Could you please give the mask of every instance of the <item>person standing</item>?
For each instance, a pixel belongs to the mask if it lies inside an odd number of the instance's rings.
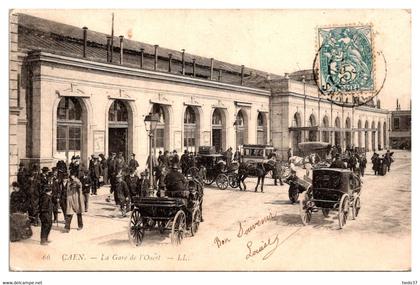
[[[130,195],[131,198],[136,196],[140,196],[140,179],[136,173],[135,169],[131,168],[130,168],[129,172],[131,173],[127,176],[126,175],[125,181],[128,187]]]
[[[53,207],[52,199],[51,197],[52,191],[51,187],[44,187],[42,192],[41,192],[39,209],[40,209],[41,232],[41,239],[40,244],[42,245],[46,245],[49,243],[48,238],[50,232],[52,227],[52,223]]]
[[[188,169],[189,165],[188,160],[189,162],[189,153],[187,149],[185,149],[183,154],[181,155],[180,162],[182,173],[185,175]]]
[[[289,162],[291,160],[289,159],[293,156],[293,152],[292,148],[289,148],[287,153],[288,159]]]
[[[59,198],[59,202],[63,215],[65,223],[66,223],[67,219],[66,210],[67,212],[67,193],[68,177],[68,173],[62,173],[62,178],[60,182],[59,183],[59,192],[58,194]]]
[[[364,176],[364,175],[367,163],[367,160],[365,155],[362,155],[360,159],[360,163],[359,165],[360,169],[360,173],[363,178]]]
[[[234,160],[239,161],[237,162],[241,162],[241,153],[239,147],[237,147],[237,148],[234,155]]]
[[[230,146],[226,152],[225,157],[226,155],[226,160],[227,168],[230,169],[232,161],[233,154],[232,149]]]
[[[74,174],[76,177],[80,177],[80,156],[78,155],[72,157],[72,161],[69,166],[70,174]]]
[[[138,166],[139,168],[139,164],[138,162],[135,158],[135,154],[133,153],[132,152],[131,158],[128,164],[129,171],[131,171],[131,169],[135,169],[134,170],[136,173]]]
[[[108,167],[108,173],[110,185],[110,193],[108,196],[107,201],[110,202],[110,196],[113,192],[115,190],[113,190],[115,183],[115,178],[117,169],[116,166],[116,153],[114,152],[113,151],[107,161]]]
[[[78,230],[82,230],[83,226],[82,214],[84,210],[84,201],[82,193],[82,185],[79,179],[72,173],[66,187],[67,199],[66,214],[67,218],[65,226],[65,232],[69,233],[73,214],[77,214]]]
[[[392,158],[391,154],[389,150],[388,149],[385,155],[385,160],[388,170],[387,168],[388,172],[390,172],[390,167],[392,162]]]
[[[39,193],[40,187],[40,175],[38,171],[38,165],[34,164],[32,168],[32,173],[29,179],[29,189],[30,203],[29,214],[31,221],[31,222],[34,226],[38,226],[39,224],[39,201],[40,191]]]
[[[124,170],[125,166],[125,160],[122,152],[119,152],[118,156],[116,160],[116,172],[117,174],[122,172]]]
[[[20,185],[16,181],[12,183],[12,190],[13,188],[10,198],[10,214],[17,213],[17,212],[22,213],[26,213],[28,210],[28,206],[29,208],[27,197],[25,193],[21,189]]]
[[[97,190],[99,187],[99,181],[101,174],[101,166],[99,161],[99,157],[95,155],[92,155],[92,158],[90,162],[89,168],[91,184],[92,195],[97,195]]]
[[[51,177],[51,181],[52,193],[51,197],[53,208],[53,223],[58,223],[58,210],[60,206],[59,204],[60,198],[60,184],[61,182],[58,176],[58,171],[56,167],[53,167],[52,170]]]
[[[176,150],[173,151],[173,156],[171,160],[171,163],[172,165],[176,164],[178,165],[180,161],[180,159],[178,154]]]
[[[140,175],[140,196],[143,197],[148,197],[149,195],[149,190],[150,184],[147,175],[147,173],[143,171]]]
[[[91,191],[92,181],[88,171],[85,171],[85,172],[80,181],[82,185],[82,191],[84,199],[84,207],[85,212],[88,212],[88,207],[90,191]]]
[[[125,217],[130,201],[130,192],[128,187],[126,183],[122,178],[122,176],[120,172],[116,177],[115,193],[115,200],[117,205],[119,205],[122,213],[122,216]]]
[[[103,181],[103,185],[107,185],[108,183],[108,164],[106,159],[104,155],[105,154],[99,154],[100,159],[101,159],[100,161],[102,172]]]

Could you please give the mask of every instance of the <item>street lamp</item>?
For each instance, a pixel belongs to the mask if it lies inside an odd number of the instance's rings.
[[[150,113],[146,115],[144,120],[145,124],[145,128],[148,133],[149,139],[149,161],[148,159],[149,167],[149,193],[153,193],[154,188],[153,185],[153,167],[152,150],[152,146],[153,134],[159,121],[159,117],[158,114],[154,114]]]

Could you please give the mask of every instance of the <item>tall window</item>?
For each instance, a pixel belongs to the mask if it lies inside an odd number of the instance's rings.
[[[155,147],[158,148],[164,148],[165,128],[165,114],[162,106],[158,104],[154,104],[153,107],[152,113],[154,114],[158,114],[160,118],[155,131]]]
[[[317,131],[315,130],[310,130],[309,133],[309,141],[316,141],[317,139]],[[315,116],[313,115],[311,115],[309,121],[310,128],[311,127],[316,127],[316,123]]]
[[[59,103],[57,111],[57,151],[62,152],[68,153],[70,151],[77,152],[81,150],[82,130],[82,108],[77,98],[69,97],[64,97]]]
[[[264,116],[262,113],[258,113],[257,122],[257,143],[260,144],[265,144],[267,143],[267,139],[266,132]]]
[[[399,129],[400,127],[400,122],[399,118],[394,118],[394,123],[393,121],[394,129]]]
[[[184,117],[184,145],[187,149],[191,148],[195,148],[195,146],[196,140],[195,142],[196,134],[196,116],[195,112],[191,106],[187,106]]]
[[[237,145],[243,145],[244,143],[244,117],[242,111],[239,111],[237,115],[236,122],[237,143]]]

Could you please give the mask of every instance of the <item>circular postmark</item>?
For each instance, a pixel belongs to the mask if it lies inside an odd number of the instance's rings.
[[[346,107],[355,107],[367,104],[373,100],[381,91],[385,83],[387,70],[385,57],[382,52],[375,52],[373,47],[371,26],[348,26],[344,27],[340,27],[318,28],[318,48],[313,63],[313,76],[321,96],[335,104]],[[383,80],[379,81],[376,75],[376,65],[380,62],[384,69],[383,76]]]

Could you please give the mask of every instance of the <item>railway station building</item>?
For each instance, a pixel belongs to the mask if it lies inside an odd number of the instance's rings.
[[[13,180],[20,162],[51,167],[59,160],[69,161],[73,155],[79,155],[83,163],[87,164],[91,154],[122,152],[127,159],[134,152],[140,164],[144,166],[148,152],[148,136],[143,118],[150,113],[158,114],[159,122],[153,136],[153,146],[156,152],[161,150],[196,151],[199,146],[213,146],[220,151],[246,144],[273,144],[284,156],[289,148],[297,150],[297,144],[302,141],[326,141],[334,144],[360,146],[372,151],[389,146],[389,111],[380,108],[379,99],[370,104],[355,108],[343,108],[319,99],[310,71],[300,71],[290,74],[278,75],[191,54],[134,41],[121,37],[114,37],[79,27],[70,26],[24,14],[10,14],[10,90],[9,111],[10,175]]]

